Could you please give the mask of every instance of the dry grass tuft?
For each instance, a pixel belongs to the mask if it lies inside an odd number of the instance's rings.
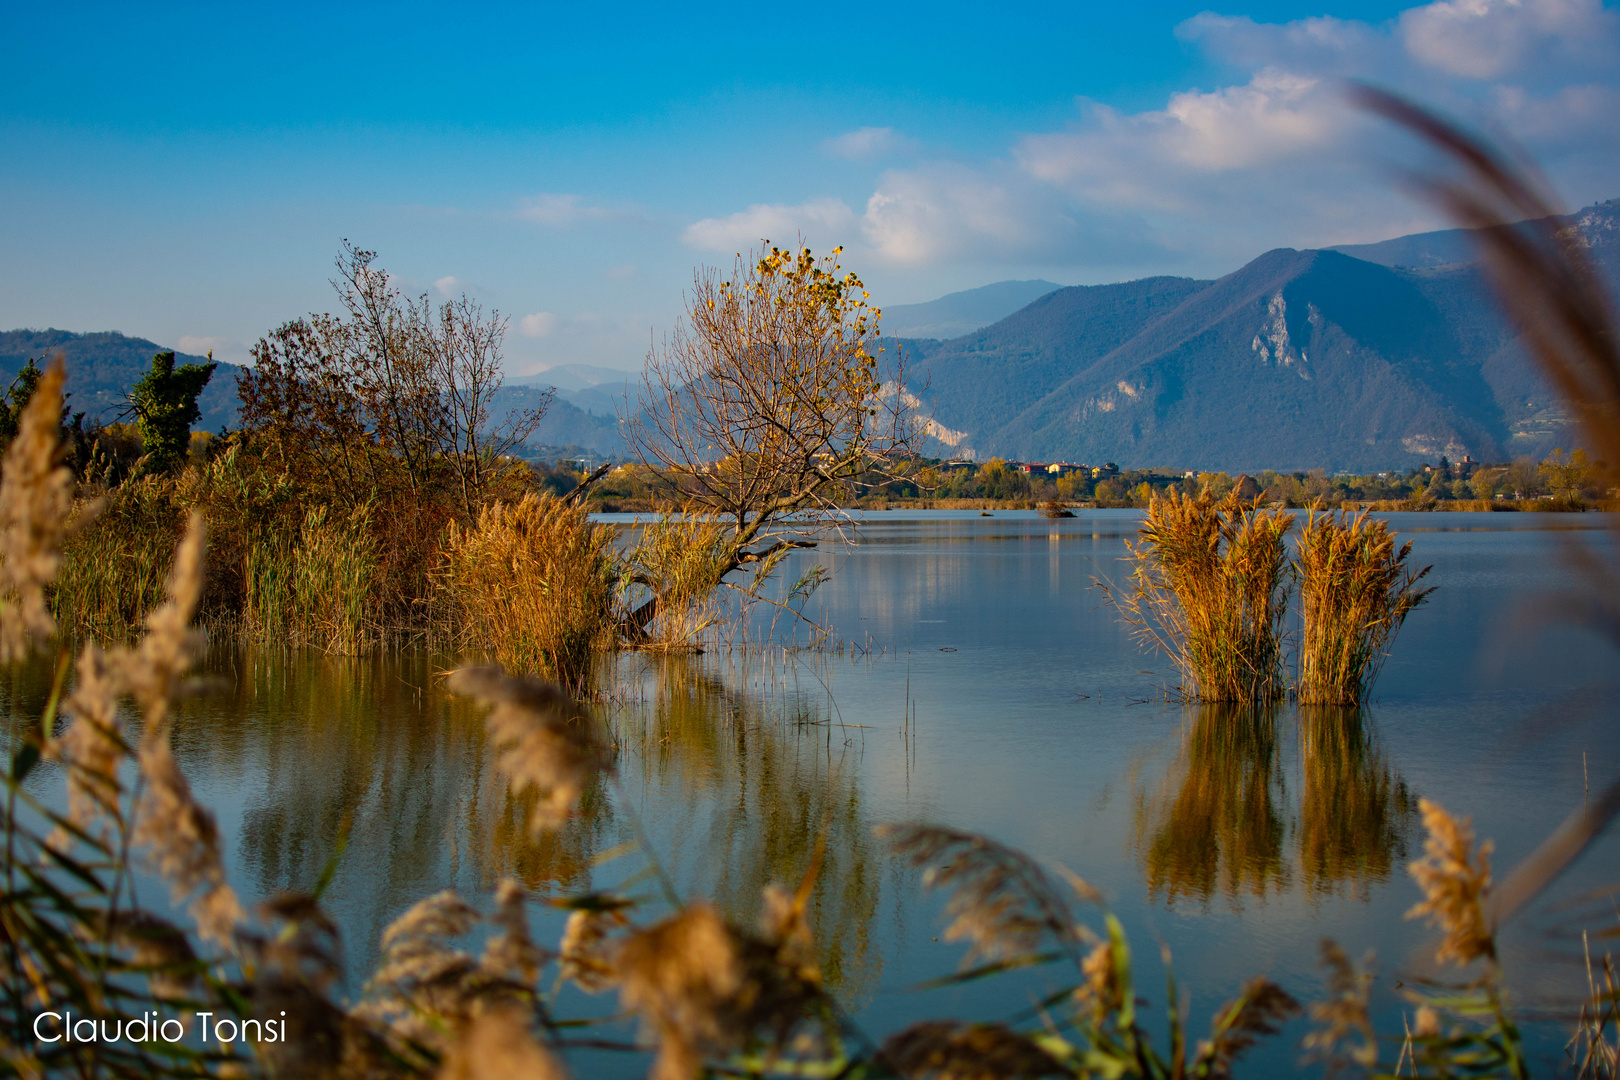
[[[115,945],[126,951],[135,964],[147,977],[154,996],[161,1000],[181,1000],[197,981],[198,959],[185,933],[171,923],[143,911],[113,912],[109,938]]]
[[[1383,521],[1369,519],[1365,511],[1356,516],[1313,508],[1302,530],[1296,561],[1300,589],[1303,621],[1297,694],[1302,703],[1352,706],[1363,701],[1388,651],[1389,644],[1409,613],[1434,590],[1416,587],[1431,568],[1415,571],[1406,564],[1412,543],[1396,547],[1394,535]]]
[[[70,820],[81,828],[89,828],[98,817],[117,822],[122,791],[117,769],[129,751],[120,729],[118,702],[121,693],[114,661],[94,640],[85,644],[77,663],[78,684],[66,702],[65,710],[73,719],[65,734],[47,747],[46,754],[66,765]]]
[[[139,754],[140,768],[148,786],[139,811],[134,840],[146,847],[158,871],[167,879],[176,902],[195,894],[189,907],[201,937],[225,948],[234,944],[234,929],[245,916],[233,890],[226,882],[217,826],[213,814],[197,802],[175,761],[166,736],[144,741]]]
[[[477,962],[466,952],[453,946],[449,940],[467,934],[479,921],[478,913],[449,889],[417,902],[386,929],[382,938],[383,956],[366,989],[374,996],[356,1010],[362,1017],[389,1024],[396,1032],[429,1045],[441,1044],[446,1029],[464,1023],[472,1000],[471,989],[479,970]]]
[[[444,587],[460,611],[462,634],[467,644],[513,667],[539,669],[578,691],[585,686],[596,656],[616,644],[615,604],[618,576],[612,547],[618,531],[612,526],[591,524],[587,509],[556,497],[531,493],[515,504],[497,503],[480,511],[476,524],[465,528],[452,522],[446,534]]]
[[[525,1010],[510,1005],[480,1011],[465,1027],[446,1056],[437,1080],[566,1080],[569,1074],[559,1060],[535,1041]]]
[[[252,637],[281,644],[310,645],[328,652],[355,654],[378,640],[375,593],[379,590],[379,544],[370,523],[371,508],[364,505],[345,512],[318,505],[308,508],[301,523],[289,530],[267,530],[269,535],[253,539],[243,559],[243,630]]]
[[[1418,802],[1428,836],[1424,859],[1411,863],[1409,870],[1426,897],[1406,914],[1409,919],[1427,915],[1431,924],[1439,926],[1446,934],[1436,954],[1437,962],[1466,965],[1482,957],[1495,961],[1495,937],[1487,922],[1483,905],[1492,880],[1489,858],[1493,845],[1489,840],[1480,845],[1475,858],[1474,839],[1468,819],[1457,820],[1437,804],[1423,798]]]
[[[1263,702],[1281,697],[1286,690],[1281,667],[1281,625],[1286,609],[1284,537],[1294,522],[1293,514],[1261,509],[1259,501],[1243,502],[1234,495],[1217,504],[1207,489],[1195,498],[1172,488],[1151,498],[1138,541],[1129,544],[1133,569],[1128,590],[1109,589],[1109,598],[1132,626],[1141,642],[1168,655],[1179,670],[1186,696],[1211,701]]]
[[[0,665],[26,657],[36,643],[53,637],[57,627],[46,603],[45,588],[55,577],[61,562],[61,548],[69,532],[73,499],[73,477],[61,461],[60,425],[65,368],[59,356],[51,362],[20,418],[19,431],[8,447],[0,471]]]
[[[629,923],[620,912],[614,909],[577,909],[569,915],[560,945],[560,977],[574,983],[587,993],[596,994],[611,988],[617,983],[615,964],[617,947],[612,935],[626,927]]]
[[[514,795],[521,797],[530,790],[538,797],[529,812],[529,828],[535,837],[561,825],[570,816],[586,784],[597,773],[611,767],[610,755],[586,710],[555,685],[533,677],[510,677],[497,667],[464,668],[451,674],[448,684],[451,691],[493,707],[486,719],[487,734],[499,754],[498,765],[510,782]]]
[[[1000,1024],[970,1024],[954,1021],[921,1021],[889,1037],[879,1051],[878,1062],[906,1080],[1000,1080],[1069,1075],[1069,1071],[1030,1038]]]
[[[533,985],[545,960],[545,954],[533,941],[529,933],[526,913],[527,891],[520,882],[507,878],[497,886],[495,897],[496,910],[491,920],[499,931],[487,940],[480,964],[485,971],[498,973],[517,984]]]
[[[623,1007],[639,1014],[658,1041],[659,1053],[650,1076],[657,1080],[690,1080],[698,1075],[703,1062],[763,1043],[771,1056],[781,1053],[794,1029],[814,1014],[816,1005],[823,1000],[819,985],[780,965],[778,944],[759,941],[732,928],[708,904],[696,903],[660,923],[629,935],[618,949],[615,964]]]
[[[1049,940],[1069,950],[1080,940],[1070,908],[1044,871],[1025,855],[979,835],[937,826],[915,824],[880,827],[877,835],[913,865],[926,868],[923,878],[925,885],[953,890],[945,912],[953,920],[946,931],[947,940],[967,940],[972,944],[964,963],[978,956],[991,961],[1027,956],[1038,952]],[[1097,894],[1077,878],[1073,881],[1085,900],[1094,901]]]

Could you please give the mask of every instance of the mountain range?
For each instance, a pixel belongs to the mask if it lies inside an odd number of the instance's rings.
[[[1233,470],[1320,468],[1357,471],[1406,467],[1444,456],[1492,461],[1542,454],[1575,438],[1565,413],[1497,308],[1465,233],[1454,229],[1339,250],[1273,250],[1217,281],[1159,277],[1117,284],[1060,288],[991,325],[953,339],[899,341],[912,363],[906,382],[932,415],[942,452],[1034,460],[1115,461],[1139,466]],[[1620,201],[1610,200],[1568,218],[1612,283],[1620,280]]]
[[[1318,468],[1365,471],[1407,467],[1444,456],[1497,462],[1573,444],[1570,420],[1494,302],[1466,230],[1446,230],[1327,250],[1274,249],[1217,281],[1162,276],[1108,285],[1061,287],[1045,281],[1008,281],[884,311],[883,329],[910,362],[905,384],[932,418],[933,449],[941,455],[1126,464],[1136,467],[1246,471]],[[558,391],[530,445],[582,447],[606,455],[626,451],[614,413],[638,380],[624,370],[570,363],[509,381],[494,401],[494,415],[535,406],[548,386]],[[109,421],[159,345],[116,333],[18,330],[0,333],[0,376],[7,378],[28,359],[60,350],[67,355],[72,409]],[[1589,206],[1566,219],[1612,285],[1620,282],[1620,199]],[[236,368],[223,363],[201,399],[204,429],[234,426]]]

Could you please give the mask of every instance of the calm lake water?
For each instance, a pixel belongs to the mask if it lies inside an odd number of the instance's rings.
[[[1237,713],[1166,703],[1167,664],[1138,650],[1093,583],[1123,576],[1121,558],[1140,517],[1132,511],[1085,511],[1072,520],[1046,520],[1033,513],[911,512],[868,515],[851,545],[801,554],[783,572],[789,582],[815,561],[832,573],[808,608],[845,646],[832,652],[735,651],[666,659],[628,655],[606,677],[611,699],[599,711],[619,742],[618,776],[587,795],[584,815],[556,836],[532,844],[493,770],[477,712],[439,689],[452,658],[406,653],[352,659],[218,647],[206,665],[235,691],[186,704],[176,747],[199,796],[220,814],[235,885],[251,898],[313,885],[347,822],[352,834],[327,899],[343,930],[352,995],[374,963],[380,931],[416,899],[446,887],[485,901],[502,876],[516,876],[542,895],[623,884],[659,904],[644,851],[611,856],[640,833],[683,896],[709,896],[740,918],[753,918],[764,884],[798,882],[822,833],[829,844],[813,910],[824,970],[862,1026],[879,1035],[926,1016],[1017,1016],[1057,977],[1038,974],[920,993],[912,986],[955,970],[962,950],[941,940],[940,904],[872,838],[879,823],[924,820],[976,831],[1070,868],[1100,889],[1132,935],[1145,994],[1161,1007],[1160,942],[1192,999],[1193,1031],[1252,974],[1268,974],[1305,1001],[1319,995],[1318,940],[1331,935],[1354,956],[1376,949],[1385,1011],[1394,979],[1428,973],[1434,935],[1402,915],[1418,899],[1404,866],[1420,852],[1419,796],[1471,817],[1503,873],[1594,790],[1620,773],[1620,737],[1611,718],[1618,657],[1597,639],[1558,624],[1559,594],[1582,586],[1558,561],[1561,544],[1604,541],[1597,515],[1389,514],[1439,591],[1407,621],[1365,714]],[[1504,933],[1505,963],[1519,1004],[1554,1007],[1581,982],[1556,902],[1614,880],[1620,836],[1599,842],[1541,903]],[[1250,1061],[1250,1076],[1292,1072],[1305,1025],[1297,1023]],[[29,708],[42,691],[39,673],[20,673],[5,685],[12,708]],[[639,1076],[645,1064],[617,1058],[579,1063],[588,1076]],[[1558,1054],[1563,1034],[1550,1026],[1534,1037],[1540,1054]],[[538,909],[535,932],[555,941],[562,918]],[[563,1009],[605,1012],[612,1002],[572,995]],[[161,906],[161,887],[147,882],[143,898]],[[40,771],[37,783],[59,789],[60,775]]]

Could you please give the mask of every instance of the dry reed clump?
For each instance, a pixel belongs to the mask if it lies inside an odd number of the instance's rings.
[[[533,791],[537,797],[529,812],[529,827],[535,838],[567,821],[591,777],[611,767],[611,757],[586,709],[555,685],[530,676],[507,676],[498,666],[460,669],[449,676],[448,687],[453,692],[492,707],[486,719],[486,730],[497,753],[499,769],[508,777],[514,797]]]
[[[615,600],[618,578],[613,551],[616,528],[590,523],[587,509],[550,495],[529,493],[515,504],[496,503],[481,510],[475,524],[466,528],[452,522],[445,536],[443,585],[459,613],[463,640],[510,666],[540,669],[578,690],[586,684],[595,656],[612,647],[616,640]]]
[[[1432,568],[1415,571],[1405,564],[1411,551],[1410,541],[1397,548],[1394,535],[1383,521],[1369,519],[1365,511],[1355,516],[1316,509],[1310,512],[1301,533],[1295,564],[1300,591],[1302,618],[1297,694],[1301,703],[1354,706],[1363,700],[1383,661],[1390,642],[1410,612],[1425,601],[1432,589],[1418,589],[1417,584]]]
[[[73,476],[61,462],[59,430],[65,369],[59,356],[50,363],[20,419],[18,432],[7,449],[0,477],[0,664],[8,664],[29,654],[35,642],[53,637],[57,627],[46,602],[45,587],[54,580],[60,567],[62,546],[69,533],[73,499]]]
[[[1439,926],[1446,934],[1435,956],[1439,963],[1453,962],[1462,967],[1481,957],[1495,961],[1495,936],[1488,924],[1483,905],[1492,880],[1489,858],[1493,845],[1489,840],[1480,845],[1475,856],[1474,839],[1468,819],[1458,820],[1428,799],[1420,799],[1419,806],[1428,835],[1423,859],[1412,863],[1409,870],[1426,897],[1406,914],[1409,919],[1428,915],[1431,925]]]
[[[536,1041],[531,1031],[528,1010],[509,1005],[482,1011],[470,1021],[446,1054],[437,1080],[496,1080],[503,1077],[518,1080],[566,1080],[569,1074],[559,1061]]]
[[[1030,1038],[1000,1024],[972,1024],[955,1021],[921,1021],[886,1039],[877,1057],[880,1064],[906,1080],[1004,1080],[1071,1075],[1069,1070]]]
[[[1216,701],[1261,702],[1282,697],[1285,687],[1281,665],[1281,626],[1286,609],[1284,537],[1294,522],[1293,514],[1261,509],[1259,501],[1245,502],[1232,495],[1217,505],[1207,488],[1198,497],[1184,496],[1173,488],[1151,497],[1138,542],[1128,543],[1133,569],[1128,589],[1108,589],[1109,597],[1144,644],[1164,652],[1178,668],[1187,697]]]
[[[615,964],[617,943],[612,936],[627,927],[629,922],[619,910],[610,908],[579,908],[570,914],[560,943],[559,974],[562,979],[573,982],[588,994],[605,992],[617,983]]]
[[[728,529],[723,522],[696,514],[668,514],[646,525],[626,561],[629,580],[648,590],[656,601],[656,616],[643,630],[646,646],[667,649],[694,647],[703,633],[722,618],[715,597],[725,574],[734,567]]]
[[[763,940],[730,927],[710,905],[695,902],[662,922],[627,935],[617,949],[613,964],[624,1009],[638,1013],[658,1044],[658,1055],[650,1075],[655,1080],[696,1080],[706,1059],[720,1058],[741,1051],[762,1048],[769,1059],[782,1055],[796,1029],[826,1010],[820,983],[782,963],[784,942]]]

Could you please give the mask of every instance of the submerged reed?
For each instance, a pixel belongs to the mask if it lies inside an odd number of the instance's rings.
[[[586,509],[549,494],[529,494],[514,504],[497,503],[482,510],[473,526],[463,527],[452,522],[446,534],[444,588],[460,613],[461,637],[469,645],[511,667],[543,671],[576,691],[584,689],[596,655],[614,645],[617,632],[614,605],[618,578],[612,549],[616,528],[591,523]]]
[[[643,629],[645,646],[667,649],[693,648],[704,631],[716,624],[721,617],[715,597],[723,577],[733,566],[725,523],[694,514],[664,516],[646,525],[627,559],[627,572],[631,582],[646,589],[656,601],[656,617]]]
[[[1411,541],[1399,546],[1385,521],[1370,519],[1365,511],[1355,516],[1313,508],[1302,529],[1295,564],[1300,590],[1302,617],[1297,694],[1302,703],[1329,705],[1356,705],[1363,701],[1388,651],[1389,644],[1407,616],[1434,590],[1416,586],[1431,568],[1415,570],[1407,565]]]
[[[1186,697],[1211,701],[1262,702],[1277,699],[1286,691],[1281,662],[1282,623],[1286,610],[1284,537],[1293,524],[1294,515],[1260,508],[1259,500],[1244,502],[1234,495],[1217,504],[1207,489],[1194,498],[1171,488],[1151,498],[1137,542],[1128,542],[1132,572],[1127,589],[1108,589],[1110,600],[1135,629],[1139,641],[1166,654],[1178,669]]]

